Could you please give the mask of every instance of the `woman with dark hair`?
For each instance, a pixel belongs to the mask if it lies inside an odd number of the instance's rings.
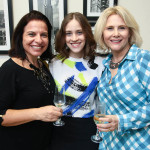
[[[66,103],[63,110],[64,117],[61,118],[65,121],[65,125],[61,127],[54,127],[53,132],[52,140],[50,150],[84,150],[82,149],[91,150],[98,150],[98,144],[91,142],[91,135],[96,134],[96,127],[93,120],[93,116],[95,100],[94,99],[96,86],[100,78],[103,67],[102,65],[102,57],[96,55],[95,48],[96,50],[96,43],[93,36],[92,32],[91,27],[86,18],[80,13],[75,13],[71,13],[66,16],[63,21],[60,29],[56,35],[55,44],[55,49],[58,54],[52,61],[50,65],[50,70],[54,78],[59,90],[65,87]]]
[[[51,25],[49,21],[46,16],[41,13],[37,11],[31,11],[22,18],[18,24],[14,32],[12,40],[12,47],[9,53],[10,59],[3,64],[0,69],[0,135],[0,139],[1,143],[0,145],[0,149],[7,150],[13,149],[14,150],[45,150],[49,144],[51,137],[52,122],[57,120],[62,114],[62,110],[53,106],[53,100],[55,83],[47,67],[44,62],[44,60],[50,60],[52,57],[50,46],[51,36]]]

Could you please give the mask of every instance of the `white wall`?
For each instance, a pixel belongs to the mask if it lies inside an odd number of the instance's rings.
[[[83,13],[83,0],[68,0],[68,13],[71,12],[78,12]]]
[[[135,18],[138,23],[140,28],[140,32],[143,40],[143,43],[141,47],[144,49],[146,49],[150,50],[150,40],[149,36],[150,32],[150,9],[149,11],[150,7],[150,0],[119,0],[119,5],[123,6],[128,9]]]
[[[10,58],[6,55],[0,55],[0,67],[3,63],[4,62]]]
[[[22,17],[23,16],[27,13],[29,12],[29,5],[28,1],[30,0],[12,0],[13,5],[12,3],[13,7],[12,5],[13,9],[13,14],[14,28],[16,26],[19,21]]]
[[[135,18],[138,23],[140,27],[140,32],[143,39],[143,43],[142,48],[150,50],[150,42],[149,38],[150,30],[150,13],[149,8],[150,4],[150,0],[118,0],[118,5],[124,6],[124,7],[128,9]],[[29,7],[28,0],[12,0],[13,6],[13,12],[14,28],[18,22],[23,15],[29,12]],[[71,12],[78,12],[76,11],[83,13],[83,0],[68,0],[68,13]],[[0,67],[2,63],[9,58],[7,55],[0,55]]]

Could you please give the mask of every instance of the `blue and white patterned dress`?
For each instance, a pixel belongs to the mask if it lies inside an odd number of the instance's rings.
[[[150,60],[150,51],[139,49],[136,45],[132,45],[127,55],[121,63],[120,63],[117,74],[113,77],[111,85],[109,82],[111,78],[111,74],[109,66],[110,59],[112,58],[110,54],[103,62],[105,69],[102,75],[100,82],[98,86],[98,93],[102,101],[106,102],[106,115],[118,115],[120,123],[118,132],[117,130],[110,132],[101,132],[103,139],[99,146],[99,150],[150,150]]]

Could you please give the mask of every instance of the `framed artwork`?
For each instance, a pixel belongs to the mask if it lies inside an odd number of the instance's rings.
[[[13,27],[12,16],[12,0],[0,0],[0,54],[8,54],[8,50],[10,49],[11,45],[11,40]]]
[[[83,13],[87,18],[92,27],[94,26],[96,22],[99,17],[101,12],[105,9],[109,7],[111,7],[115,5],[117,5],[118,1],[119,0],[84,0],[83,3]]]
[[[29,0],[29,8],[30,12],[32,10],[37,10],[41,12],[48,17],[49,20],[53,28],[52,31],[51,41],[52,49],[54,50],[54,39],[55,35],[60,27],[61,25],[61,23],[64,17],[67,13],[67,0]],[[54,52],[56,51],[52,51]]]
[[[30,12],[32,10],[37,10],[41,12],[46,15],[49,19],[51,23],[54,27],[59,25],[59,28],[64,17],[67,13],[67,0],[29,0],[29,8]]]

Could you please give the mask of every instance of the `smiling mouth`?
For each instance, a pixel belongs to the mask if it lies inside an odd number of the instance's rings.
[[[116,44],[121,42],[123,40],[109,40],[113,43],[117,43]]]
[[[81,43],[71,43],[71,44],[73,47],[77,47],[80,46]]]
[[[39,46],[31,46],[32,48],[37,49],[41,49],[43,47]]]

